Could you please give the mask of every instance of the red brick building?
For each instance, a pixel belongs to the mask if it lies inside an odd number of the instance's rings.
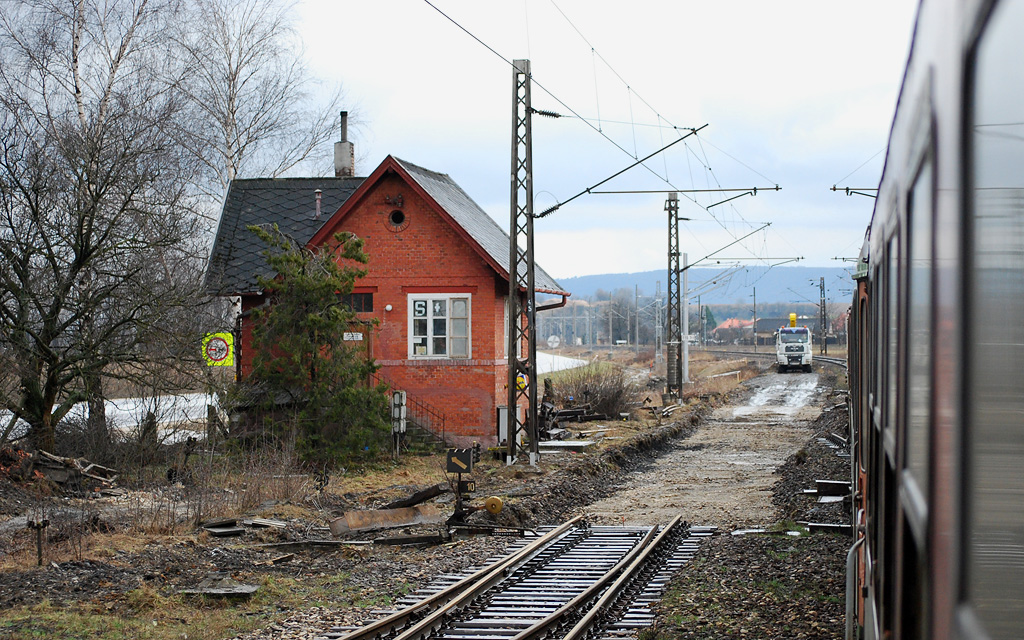
[[[245,226],[275,222],[297,241],[315,247],[331,241],[337,231],[348,231],[363,239],[368,256],[367,276],[356,283],[352,303],[360,319],[378,319],[377,327],[352,332],[353,341],[380,365],[382,376],[413,399],[444,412],[448,443],[460,444],[475,440],[488,444],[497,442],[496,409],[505,403],[507,372],[507,314],[509,236],[449,177],[389,156],[368,178],[273,179],[235,180],[230,186],[209,266],[208,285],[220,294],[241,297],[239,373],[244,378],[252,369],[250,309],[265,303],[266,297],[256,284],[257,275],[267,275],[260,242]],[[539,266],[535,272],[538,293],[569,295]]]

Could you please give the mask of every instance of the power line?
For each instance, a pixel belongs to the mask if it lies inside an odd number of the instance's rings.
[[[595,188],[607,182],[658,154],[662,152],[686,138],[685,136],[674,141],[623,169],[600,181],[591,187],[582,191],[568,199],[549,208],[534,217],[543,218],[569,202],[590,192]],[[706,124],[701,127],[692,131],[691,135],[695,135],[697,131],[707,126]]]
[[[834,185],[838,184],[844,181],[862,168],[870,162],[876,157],[884,151],[885,151],[886,147],[883,147],[860,165],[855,169],[845,176],[839,180],[833,182]]]
[[[667,175],[661,176],[655,170],[648,166],[644,162],[670,146],[696,133],[697,129],[676,127],[671,121],[664,117],[648,102],[641,96],[635,92],[625,80],[589,42],[586,38],[558,6],[551,0],[552,4],[580,36],[592,49],[592,55],[600,59],[615,76],[626,86],[627,90],[636,96],[653,113],[670,125],[681,137],[657,152],[640,159],[628,168],[632,168],[638,165],[643,166],[647,171],[670,186],[676,188]],[[603,132],[601,126],[596,126],[581,115],[553,92],[537,80],[531,77],[533,84],[545,92],[560,105],[570,112],[572,116],[582,121],[622,152],[634,159],[638,158],[636,153],[631,153],[621,145]],[[429,6],[504,62],[514,68],[513,62],[502,55],[435,5],[429,0],[424,0]],[[689,196],[682,194],[694,204],[704,210],[715,219],[724,230],[735,238],[735,234],[710,211],[708,207],[702,205],[694,198]],[[717,185],[721,185],[707,161],[706,151],[703,160],[698,158],[702,165],[711,173]],[[543,217],[567,202],[567,200],[536,217]],[[746,225],[751,226],[735,208],[731,207],[734,211]],[[587,192],[585,191],[573,196],[570,200],[577,198]],[[597,184],[604,184],[609,178]],[[596,90],[596,70],[595,72],[595,92]],[[635,126],[635,120],[629,124]],[[683,131],[689,132],[682,136]],[[683,146],[689,149],[688,145]],[[613,177],[620,174],[616,173]],[[684,190],[677,190],[683,192]]]

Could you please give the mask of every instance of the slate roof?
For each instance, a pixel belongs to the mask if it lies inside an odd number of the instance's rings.
[[[480,246],[501,268],[501,273],[507,276],[509,262],[510,236],[447,174],[437,173],[400,159],[393,158]],[[535,265],[535,290],[546,293],[567,293],[564,288],[560,285],[538,265]],[[520,264],[521,273],[525,273],[525,265]]]
[[[210,258],[206,278],[206,286],[210,292],[221,295],[236,295],[258,292],[257,275],[274,276],[261,253],[266,247],[246,226],[276,222],[281,230],[300,244],[305,244],[366,179],[361,177],[333,178],[319,178],[235,179],[230,184]],[[315,219],[315,192],[321,190],[321,218]]]
[[[362,185],[366,177],[344,178],[309,178],[241,179],[232,181],[228,191],[209,263],[206,280],[207,290],[219,295],[238,295],[258,292],[257,275],[273,276],[261,253],[266,247],[246,226],[275,223],[298,243],[306,244]],[[507,277],[510,241],[508,234],[447,175],[431,171],[417,165],[391,157],[452,219],[490,259],[503,277]],[[535,288],[538,292],[563,294],[568,292],[538,265],[535,270]],[[314,219],[316,189],[322,191],[321,218]]]

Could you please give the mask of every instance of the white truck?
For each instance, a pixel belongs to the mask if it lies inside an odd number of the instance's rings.
[[[783,372],[791,368],[801,368],[806,372],[810,372],[812,368],[812,334],[809,328],[796,326],[796,314],[790,314],[790,323],[788,327],[781,327],[776,334],[776,359],[779,372]]]

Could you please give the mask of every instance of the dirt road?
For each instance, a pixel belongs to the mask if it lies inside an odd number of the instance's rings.
[[[648,470],[634,474],[629,483],[614,495],[590,505],[586,511],[596,523],[652,524],[666,522],[679,513],[692,524],[714,525],[723,530],[769,524],[773,519],[771,488],[777,478],[772,474],[789,456],[799,450],[812,434],[810,424],[821,412],[818,373],[802,374],[769,373],[747,382],[748,392],[735,403],[717,410],[690,438],[678,441],[675,450],[658,458]]]

